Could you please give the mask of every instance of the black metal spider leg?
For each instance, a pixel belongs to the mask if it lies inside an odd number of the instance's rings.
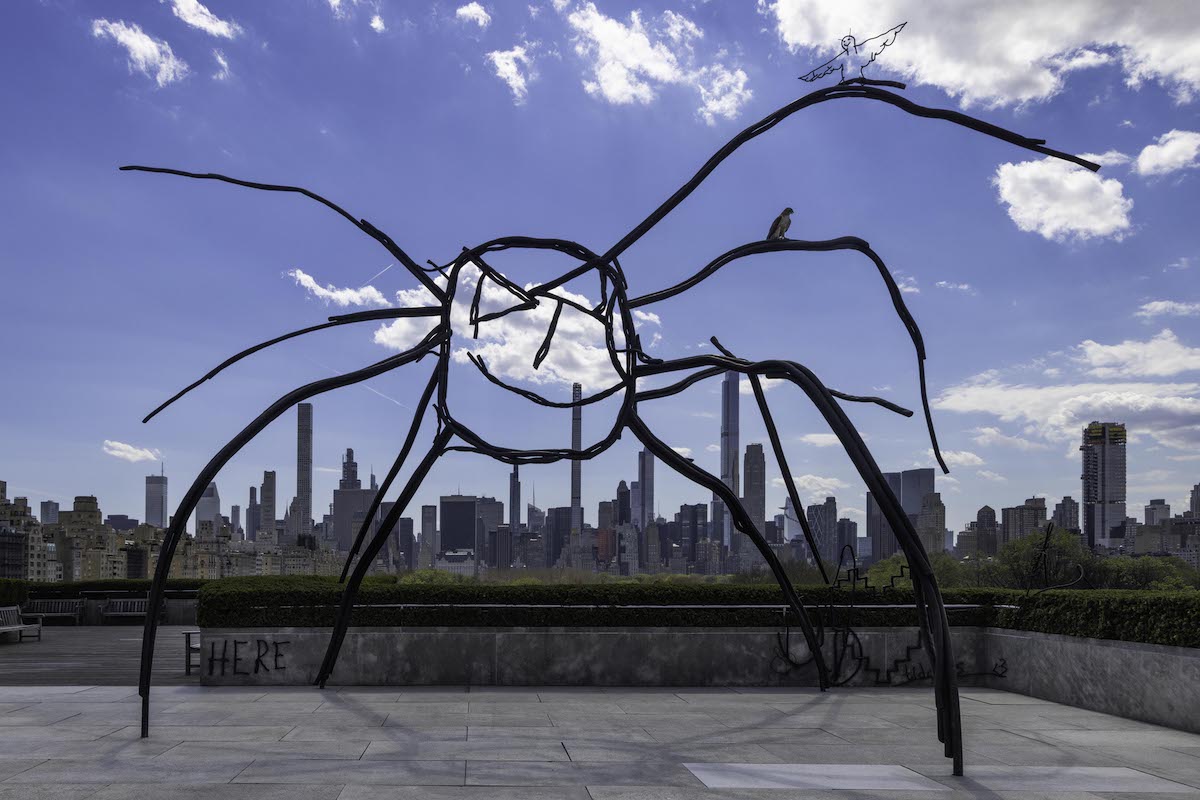
[[[149,595],[143,635],[139,683],[139,693],[142,698],[142,738],[148,737],[149,692],[159,611],[175,548],[186,533],[186,525],[204,491],[225,464],[271,422],[297,403],[327,391],[363,381],[423,357],[445,338],[445,331],[437,329],[424,339],[418,346],[359,370],[318,380],[287,393],[265,410],[222,448],[196,477],[177,509],[160,548],[154,577]]]
[[[676,452],[653,434],[637,414],[632,413],[627,424],[637,438],[657,457],[677,472],[697,484],[709,489],[723,501],[731,514],[736,528],[750,538],[763,556],[785,596],[786,600],[797,617],[805,639],[817,668],[820,686],[823,691],[830,686],[830,680],[817,635],[800,599],[786,574],[777,556],[754,525],[737,495],[717,477],[699,467]]]
[[[946,746],[946,756],[954,759],[954,774],[961,775],[962,765],[961,723],[952,646],[945,609],[929,559],[911,522],[892,492],[863,440],[830,391],[809,369],[795,362],[779,360],[753,362],[718,355],[700,355],[638,367],[636,377],[709,367],[718,367],[743,373],[754,372],[767,377],[789,380],[803,390],[838,438],[857,471],[878,504],[906,556],[911,569],[919,620],[926,650],[934,669],[934,686],[938,717],[939,738]]]
[[[437,434],[430,448],[409,479],[394,505],[382,521],[379,529],[362,554],[348,582],[343,589],[341,601],[334,627],[320,671],[315,683],[323,688],[333,670],[345,636],[360,585],[374,559],[385,543],[390,532],[438,458],[442,455],[453,434],[449,428],[441,428]]]
[[[383,500],[411,451],[433,393],[442,374],[441,369],[435,369],[418,404],[407,436],[402,448],[372,501],[340,574],[339,583],[344,583],[350,568],[364,541],[368,530]]]

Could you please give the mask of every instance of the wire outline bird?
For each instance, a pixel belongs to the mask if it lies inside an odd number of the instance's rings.
[[[904,22],[885,32],[858,43],[852,34],[848,34],[841,39],[840,43],[842,50],[830,60],[798,78],[811,83],[835,72],[839,73],[841,77],[839,82],[845,82],[848,78],[866,77],[863,70],[874,61],[883,50],[894,42],[908,22]],[[848,65],[852,73],[856,67],[859,75],[846,75]]]

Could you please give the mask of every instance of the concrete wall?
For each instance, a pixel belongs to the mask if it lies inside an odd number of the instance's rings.
[[[817,677],[811,665],[793,669],[780,655],[778,628],[352,628],[348,633],[330,684],[377,685],[790,686],[815,686]],[[1200,733],[1200,649],[1169,647],[988,628],[954,628],[953,633],[960,683],[982,685]],[[308,685],[314,682],[331,632],[328,628],[203,629],[201,639],[201,682],[208,685]],[[916,628],[865,628],[857,631],[857,641],[844,642],[830,634],[823,647],[828,664],[841,664],[839,675],[848,686],[919,681],[927,664],[922,650],[909,650],[918,641]],[[791,658],[800,662],[809,654],[801,636],[793,630],[788,643]],[[856,668],[856,654],[865,655],[867,668]]]
[[[811,665],[792,667],[781,655],[779,628],[353,628],[348,632],[331,683],[350,685],[547,685],[816,686],[816,674]],[[305,685],[314,682],[330,636],[330,629],[284,628],[276,629],[207,629],[201,632],[201,682],[214,685]],[[923,651],[908,661],[909,646],[917,644],[917,629],[859,629],[857,641],[843,642],[830,635],[824,646],[827,663],[841,663],[840,677],[850,685],[874,685],[900,659],[896,682],[919,675],[924,662]],[[968,673],[979,671],[980,630],[969,628],[955,631],[958,658]],[[802,636],[794,630],[786,642],[792,660],[802,662],[809,653]],[[861,653],[878,672],[856,668]]]

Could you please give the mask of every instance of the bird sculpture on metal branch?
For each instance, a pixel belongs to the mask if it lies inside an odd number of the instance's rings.
[[[893,43],[900,32],[907,23],[905,22],[875,37],[859,42],[850,33],[840,40],[841,51],[831,59],[798,79],[811,83],[835,72],[840,75],[840,82],[855,78],[867,78],[864,71],[884,49]]]
[[[767,238],[768,241],[773,240],[781,240],[785,238],[791,224],[791,214],[794,213],[792,208],[787,207],[775,219],[772,223]]]

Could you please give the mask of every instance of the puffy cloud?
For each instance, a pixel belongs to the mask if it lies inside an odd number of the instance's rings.
[[[639,309],[633,309],[632,314],[635,324],[642,323],[646,323],[661,326],[661,318],[656,314],[652,312],[646,312]]]
[[[892,273],[899,289],[902,293],[915,294],[920,293],[920,289],[914,277],[901,273]]]
[[[711,443],[705,447],[707,452],[720,453],[721,449],[719,444]]]
[[[216,37],[232,39],[243,31],[240,26],[231,21],[226,21],[219,18],[197,0],[172,0],[172,9],[175,16],[190,26]]]
[[[453,362],[469,365],[469,352],[483,358],[491,374],[504,379],[538,385],[569,385],[578,381],[588,393],[610,387],[619,380],[609,359],[602,323],[564,304],[549,353],[538,369],[533,369],[533,360],[542,343],[557,304],[543,297],[536,308],[511,314],[480,324],[478,338],[473,338],[473,327],[470,323],[470,307],[479,278],[479,271],[473,267],[461,270],[450,318],[454,336]],[[375,342],[398,351],[411,347],[436,324],[429,318],[397,319],[382,326],[375,333]],[[519,302],[517,297],[491,279],[486,279],[481,294],[480,313],[485,314],[509,308]],[[397,293],[400,306],[427,305],[429,297],[423,290],[415,289]],[[587,307],[595,305],[589,298],[559,288],[555,293]],[[617,347],[623,346],[618,329]]]
[[[948,466],[957,467],[967,467],[980,466],[985,463],[983,459],[974,453],[967,451],[942,450],[941,452],[944,460]],[[932,449],[928,449],[927,454],[932,460],[934,457],[934,453]]]
[[[224,81],[231,77],[231,71],[227,60],[222,51],[218,49],[213,49],[213,56],[218,65],[218,69],[212,76],[213,80]]]
[[[1180,170],[1200,166],[1200,133],[1174,129],[1157,138],[1155,144],[1146,146],[1138,155],[1135,165],[1135,171],[1142,176],[1160,176]]]
[[[358,289],[348,288],[337,288],[331,284],[322,286],[311,276],[299,269],[292,269],[285,274],[290,277],[311,296],[340,307],[357,306],[375,306],[386,307],[391,305],[380,291],[369,285]]]
[[[1165,300],[1145,302],[1134,315],[1143,318],[1152,318],[1160,316],[1200,316],[1200,302],[1182,302]]]
[[[817,447],[825,447],[836,446],[840,444],[838,437],[834,434],[830,433],[812,433],[802,435],[797,439],[806,444]]]
[[[686,458],[692,459],[692,452],[691,448],[687,447],[672,447],[672,450]]]
[[[386,25],[380,14],[375,14],[371,19],[369,24],[373,31],[383,34],[382,33],[386,32]]]
[[[103,440],[103,452],[110,456],[133,463],[145,461],[157,461],[161,455],[160,451],[156,449],[144,448],[113,440]]]
[[[837,490],[849,488],[849,484],[837,478],[820,476],[811,474],[792,476],[798,492],[803,493],[810,502],[836,494]],[[787,487],[782,477],[772,478],[772,485],[778,487]]]
[[[1192,266],[1192,260],[1190,257],[1184,256],[1170,263],[1164,268],[1163,272],[1174,271],[1180,271],[1188,269]]]
[[[1184,372],[1200,370],[1200,349],[1184,345],[1171,330],[1165,329],[1148,341],[1127,340],[1113,345],[1104,345],[1088,339],[1079,345],[1078,361],[1087,366],[1091,374],[1101,378],[1124,377],[1171,376]]]
[[[1047,449],[1047,444],[1032,441],[1019,437],[1005,434],[997,427],[980,427],[973,430],[975,434],[972,441],[982,446],[994,446],[1009,447],[1024,451]]]
[[[583,84],[589,94],[618,105],[653,102],[661,86],[677,85],[691,87],[699,93],[701,102],[698,113],[709,125],[715,124],[718,118],[734,119],[752,96],[746,73],[740,69],[732,69],[719,62],[697,66],[695,59],[695,42],[704,38],[704,32],[691,20],[673,11],[665,11],[655,26],[648,26],[639,11],[632,11],[627,23],[605,15],[589,1],[570,13],[566,19],[575,34],[575,53],[589,62],[591,75]]]
[[[529,82],[536,77],[531,54],[534,44],[528,42],[524,42],[506,51],[494,51],[487,53],[487,58],[493,66],[496,75],[508,85],[517,104],[523,103],[527,96]]]
[[[1008,214],[1021,231],[1035,232],[1049,240],[1062,241],[1073,239],[1108,238],[1121,239],[1130,229],[1129,213],[1134,202],[1124,197],[1122,184],[1117,179],[1105,179],[1090,171],[1057,159],[1047,158],[1037,161],[1001,164],[992,179],[1001,200],[1007,207]]]
[[[160,88],[185,78],[189,71],[187,64],[175,56],[169,44],[165,41],[152,38],[136,24],[128,24],[122,21],[111,22],[105,19],[97,19],[92,22],[92,35],[96,38],[110,38],[126,50],[129,69],[154,78]]]
[[[1079,156],[1084,159],[1100,165],[1104,167],[1125,165],[1131,162],[1131,157],[1126,154],[1116,150],[1109,150],[1103,153],[1083,153]]]
[[[991,470],[979,470],[975,473],[984,479],[995,482],[1007,482],[1007,478]]]
[[[483,6],[477,2],[472,2],[465,5],[458,7],[455,13],[456,20],[466,23],[472,23],[478,26],[480,30],[486,30],[492,20],[491,16]]]
[[[1083,427],[1092,420],[1114,419],[1126,422],[1130,429],[1146,433],[1160,444],[1175,448],[1200,446],[1200,383],[1111,382],[1075,383],[1042,386],[1010,383],[992,378],[978,381],[970,381],[947,389],[932,404],[940,411],[991,415],[1001,422],[1023,425],[1028,433],[1050,442],[1065,443],[1077,442]]]
[[[1003,3],[972,2],[965,7],[961,0],[842,0],[836,4],[818,0],[763,0],[762,6],[789,49],[815,48],[814,65],[835,52],[840,38],[850,30],[873,35],[901,21],[910,21],[897,42],[880,56],[880,67],[899,73],[911,82],[937,86],[964,105],[1000,106],[1046,100],[1058,93],[1071,73],[1112,63],[1123,72],[1127,85],[1135,88],[1150,80],[1165,85],[1183,102],[1200,89],[1200,4],[1121,0],[1013,0]]]

